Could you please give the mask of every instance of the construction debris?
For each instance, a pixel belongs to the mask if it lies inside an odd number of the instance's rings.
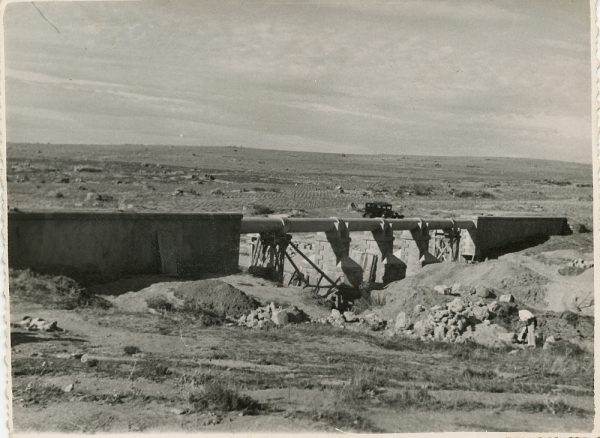
[[[492,321],[516,312],[516,306],[511,295],[505,295],[502,304],[497,301],[487,302],[480,298],[468,299],[464,297],[457,297],[443,305],[436,305],[427,310],[419,304],[415,307],[412,318],[403,311],[399,312],[390,328],[391,334],[396,334],[418,338],[425,341],[432,340],[455,343],[473,342],[495,347],[505,344],[520,343],[535,347],[536,343],[535,328],[537,324],[536,317],[531,311],[524,309],[518,311],[519,319],[526,324],[518,335],[505,329],[497,324],[492,324]]]
[[[253,328],[262,328],[269,325],[280,326],[310,321],[308,315],[302,310],[295,306],[284,308],[277,306],[272,302],[269,305],[261,307],[251,311],[249,314],[241,316],[238,321],[238,325]]]

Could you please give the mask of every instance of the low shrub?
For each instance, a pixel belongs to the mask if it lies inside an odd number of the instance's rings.
[[[256,413],[263,408],[260,403],[248,396],[241,394],[234,388],[221,381],[209,381],[202,390],[190,394],[188,399],[195,411],[213,410],[226,412],[231,411],[243,411],[246,413]]]

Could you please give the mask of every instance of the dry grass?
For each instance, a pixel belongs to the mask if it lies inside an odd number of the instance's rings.
[[[260,403],[248,396],[240,393],[231,383],[227,384],[222,381],[213,381],[207,382],[202,390],[193,392],[189,395],[188,400],[195,412],[210,410],[222,412],[237,411],[241,411],[248,414],[257,414],[264,408]]]

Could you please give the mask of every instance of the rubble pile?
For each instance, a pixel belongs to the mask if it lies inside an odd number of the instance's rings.
[[[11,323],[11,327],[25,329],[29,331],[34,331],[55,332],[64,331],[62,328],[58,327],[57,321],[48,321],[42,318],[33,318],[29,316],[25,316],[22,320],[14,323]]]
[[[262,328],[269,325],[276,326],[283,326],[289,324],[300,323],[310,321],[308,315],[302,310],[294,306],[283,308],[271,302],[269,305],[257,308],[246,315],[242,315],[238,321],[238,325],[253,328]]]
[[[503,344],[526,344],[530,346],[535,346],[542,341],[535,333],[536,317],[528,310],[524,309],[518,310],[513,296],[509,294],[501,295],[495,299],[489,297],[496,297],[495,292],[488,288],[471,288],[464,296],[459,296],[443,305],[436,305],[428,309],[421,305],[417,304],[411,313],[399,312],[390,327],[391,334],[398,334],[423,340],[440,341],[454,343],[476,342],[492,346],[497,346]],[[518,318],[523,326],[519,332],[510,332],[500,325],[492,323],[498,318],[503,318],[514,314],[514,319]],[[462,288],[458,286],[448,287],[440,284],[433,289],[444,295],[454,295]],[[549,348],[556,339],[550,336],[546,341],[544,348]]]
[[[346,327],[346,324],[356,324],[357,326],[366,328],[373,331],[378,331],[386,328],[387,324],[380,316],[372,312],[367,312],[357,315],[353,312],[349,311],[341,312],[336,309],[332,309],[331,314],[325,319],[319,321],[319,322],[329,324],[338,327]]]

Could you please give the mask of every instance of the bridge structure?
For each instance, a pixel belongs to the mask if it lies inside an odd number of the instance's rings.
[[[493,250],[568,232],[566,218],[548,217],[511,217],[481,216],[469,218],[441,219],[437,218],[405,218],[401,219],[373,218],[285,218],[243,217],[240,230],[241,234],[257,234],[251,249],[251,269],[272,270],[272,279],[284,282],[286,260],[296,271],[300,271],[307,285],[309,276],[319,277],[317,288],[324,277],[328,285],[357,288],[364,283],[386,284],[416,274],[424,265],[447,262],[472,262],[483,260]],[[292,235],[301,233],[316,233],[313,255],[306,257],[292,241]],[[304,261],[304,268],[299,268],[300,264],[287,254],[290,245],[293,253],[300,253]],[[351,237],[357,237],[353,246]]]
[[[424,218],[302,218],[246,217],[238,213],[151,213],[73,210],[31,211],[8,211],[8,262],[10,267],[20,269],[28,268],[42,273],[63,274],[85,282],[109,281],[134,275],[161,274],[180,278],[201,277],[207,274],[229,274],[239,271],[241,237],[254,238],[253,267],[272,269],[277,281],[283,281],[286,260],[304,274],[311,275],[332,284],[355,287],[365,282],[387,283],[415,274],[424,265],[442,262],[465,262],[482,260],[511,245],[532,245],[553,235],[569,233],[567,219],[563,217],[513,216],[482,216],[454,219]],[[298,259],[303,251],[294,235],[309,233],[311,255]]]

